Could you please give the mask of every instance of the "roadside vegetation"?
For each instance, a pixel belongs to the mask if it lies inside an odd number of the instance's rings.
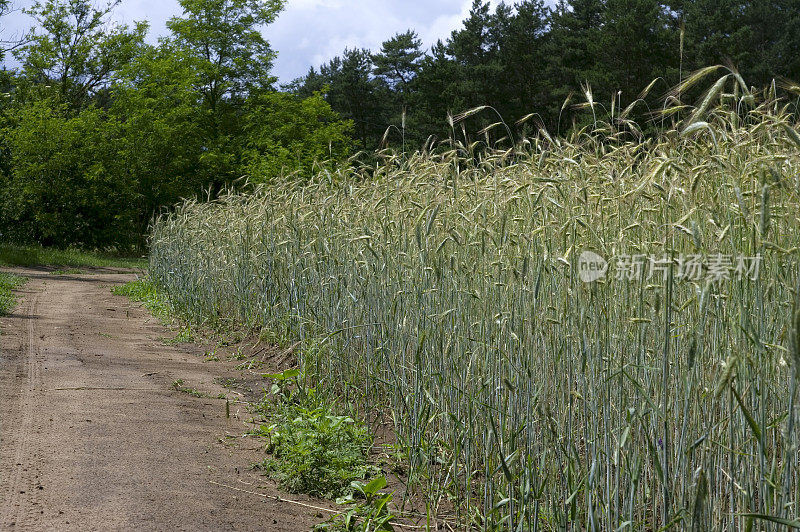
[[[0,266],[52,266],[77,268],[82,267],[101,267],[142,269],[146,267],[147,263],[146,259],[138,257],[125,257],[99,252],[92,252],[75,249],[62,249],[38,246],[27,246],[2,243],[0,247]],[[69,270],[60,270],[66,273],[75,273],[74,269]]]
[[[260,374],[264,380],[271,383],[270,391],[249,409],[258,423],[252,434],[264,439],[267,457],[253,467],[277,482],[280,487],[290,493],[302,493],[334,500],[343,506],[343,511],[321,525],[324,530],[360,531],[389,530],[394,516],[387,507],[393,495],[378,491],[386,486],[386,479],[379,467],[370,461],[369,456],[373,443],[372,433],[359,415],[334,395],[335,389],[321,391],[308,385],[311,380],[295,368],[272,374]],[[112,292],[140,303],[165,324],[178,324],[179,335],[167,342],[194,342],[193,329],[186,316],[176,311],[164,294],[147,276],[113,288]],[[197,398],[227,399],[226,393],[212,395],[187,385],[181,378],[172,382],[173,389]],[[231,362],[246,361],[236,365],[237,370],[245,371],[263,365],[258,359],[245,357],[240,344],[237,351],[227,358]],[[232,328],[224,329],[218,326],[205,332],[225,344],[223,337],[236,331]],[[204,361],[220,361],[216,348],[204,354]],[[226,388],[235,388],[238,380],[230,378],[216,381]]]
[[[392,492],[381,491],[386,487],[386,477],[378,476],[369,481],[355,481],[351,482],[352,494],[337,500],[337,503],[348,506],[346,510],[334,516],[327,521],[316,526],[313,530],[324,531],[359,532],[390,532],[394,530],[395,516],[389,508],[394,496]]]
[[[142,303],[152,314],[163,322],[171,321],[174,317],[169,302],[148,277],[140,277],[133,281],[111,288],[114,294],[126,297],[133,301]]]
[[[12,310],[16,303],[16,299],[12,291],[22,285],[26,282],[26,278],[6,272],[0,272],[0,316],[7,315]]]
[[[260,427],[258,434],[268,439],[267,452],[272,455],[258,467],[278,482],[286,490],[293,493],[306,493],[331,499],[353,494],[352,482],[379,475],[381,470],[367,464],[367,456],[372,443],[372,438],[366,426],[347,415],[337,415],[335,408],[336,403],[304,385],[299,370],[293,369],[278,374],[264,375],[273,380],[272,393],[259,404],[256,410],[267,422]]]
[[[407,157],[387,151],[376,171],[362,174],[358,168],[322,175],[305,186],[275,185],[247,194],[229,193],[210,203],[188,202],[158,219],[152,231],[149,275],[178,312],[196,322],[278,332],[281,337],[301,342],[300,365],[308,386],[333,391],[365,412],[388,415],[406,462],[409,496],[424,500],[430,520],[446,511],[461,527],[558,530],[572,523],[587,529],[736,529],[780,523],[798,526],[796,507],[800,500],[796,403],[800,361],[800,315],[797,304],[800,194],[800,138],[789,104],[772,89],[756,93],[735,72],[717,66],[698,72],[677,89],[652,127],[662,128],[657,137],[644,137],[622,108],[604,114],[587,89],[585,105],[596,114],[593,125],[560,139],[543,132],[514,147],[459,141],[454,127],[449,145]],[[590,283],[581,281],[581,257],[588,249],[608,260],[606,275]],[[717,72],[695,108],[676,98]],[[731,260],[725,275],[710,275],[719,256]],[[631,270],[624,257],[641,257],[641,268]],[[686,270],[692,256],[700,269]]]

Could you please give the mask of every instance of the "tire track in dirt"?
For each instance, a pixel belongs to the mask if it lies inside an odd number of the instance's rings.
[[[32,398],[40,386],[41,378],[41,364],[34,333],[34,321],[37,316],[37,310],[41,293],[37,291],[30,295],[30,302],[24,312],[28,317],[26,334],[21,334],[22,344],[17,351],[26,354],[23,360],[16,360],[17,372],[23,375],[23,384],[18,395],[14,398],[13,413],[1,429],[5,429],[5,435],[14,435],[14,441],[10,447],[4,441],[4,448],[14,449],[13,457],[1,457],[6,464],[4,468],[9,480],[5,491],[8,495],[8,500],[1,505],[2,512],[0,522],[4,525],[13,526],[24,517],[25,521],[32,524],[36,523],[36,505],[34,488],[31,477],[38,477],[38,467],[36,461],[27,459],[35,445],[33,436],[34,430],[34,418],[32,414],[33,403]],[[9,430],[14,420],[17,429],[13,431]],[[31,504],[22,504],[23,498],[27,498]]]
[[[86,275],[55,276],[40,270],[17,270],[31,279],[21,290],[21,301],[13,315],[0,319],[0,489],[0,530],[307,530],[322,518],[316,511],[272,499],[284,495],[247,468],[250,464],[263,458],[259,442],[241,437],[248,414],[243,405],[231,405],[231,419],[225,417],[225,401],[196,397],[174,390],[171,382],[180,378],[213,396],[226,390],[214,382],[220,368],[178,346],[163,345],[162,339],[170,334],[143,310],[110,292],[110,286],[133,279],[133,274],[93,272]],[[267,496],[261,497],[224,487],[235,486]],[[301,497],[290,496],[296,500],[324,504]]]

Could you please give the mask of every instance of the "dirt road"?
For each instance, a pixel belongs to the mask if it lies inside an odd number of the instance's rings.
[[[43,270],[16,270],[31,279],[21,290],[21,301],[12,315],[0,320],[0,530],[308,530],[323,514],[305,507],[231,489],[231,487],[276,496],[247,466],[263,457],[258,440],[242,437],[247,411],[242,405],[231,405],[231,418],[226,417],[224,400],[194,397],[171,387],[180,378],[213,396],[226,390],[214,382],[220,368],[180,347],[163,344],[169,332],[137,305],[111,293],[110,286],[133,279],[133,274],[98,271],[73,275],[55,275]]]

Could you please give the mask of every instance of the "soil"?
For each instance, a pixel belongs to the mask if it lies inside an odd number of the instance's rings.
[[[105,269],[84,269],[84,273],[57,275],[46,269],[8,269],[31,279],[19,292],[20,300],[12,315],[0,318],[0,530],[307,530],[331,514],[315,507],[332,509],[331,503],[283,493],[249,466],[264,459],[263,441],[245,435],[250,417],[245,400],[259,395],[258,380],[242,380],[242,372],[232,370],[240,361],[214,360],[195,345],[171,345],[166,339],[176,336],[137,304],[111,293],[111,287],[135,279],[135,272]],[[235,377],[246,390],[230,389]],[[278,351],[273,358],[285,363],[286,356]],[[225,399],[217,399],[219,393],[229,397],[227,416]],[[172,384],[181,379],[183,392]],[[200,398],[184,390],[194,390]]]

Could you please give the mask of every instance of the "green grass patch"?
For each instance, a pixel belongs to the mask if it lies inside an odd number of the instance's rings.
[[[319,398],[313,388],[304,389],[300,384],[299,373],[296,369],[279,374],[271,375],[275,382],[271,394],[255,409],[268,420],[257,431],[268,440],[267,449],[272,455],[256,466],[280,484],[282,488],[293,493],[305,493],[330,499],[352,495],[355,481],[361,481],[380,474],[379,469],[367,463],[368,452],[372,444],[372,438],[368,429],[364,424],[346,415],[338,415],[333,406]]]
[[[143,269],[147,267],[147,259],[139,257],[127,257],[101,252],[91,252],[72,249],[58,249],[35,246],[23,246],[8,244],[0,244],[0,265],[15,266],[39,266],[43,265],[69,267],[75,268],[88,266]]]
[[[111,292],[128,298],[132,301],[142,303],[153,316],[157,318],[165,325],[171,324],[176,316],[174,310],[169,301],[152,281],[147,277],[143,277],[122,285],[113,287]],[[174,337],[162,338],[164,345],[173,345],[193,342],[195,338],[194,331],[190,325],[180,324]]]
[[[178,331],[174,337],[168,337],[161,339],[165,345],[175,345],[185,343],[191,343],[195,341],[195,336],[191,327],[187,325],[181,325],[178,329]],[[204,362],[215,360],[214,357],[210,359],[205,359]]]
[[[236,353],[233,353],[229,355],[228,359],[231,360],[235,360],[239,361],[248,359],[247,358],[247,356],[243,353],[241,351],[241,347],[239,347]]]
[[[112,290],[113,294],[124,296],[135,302],[140,302],[156,317],[165,322],[170,321],[172,316],[172,308],[167,298],[159,291],[154,283],[149,278],[143,277],[122,285],[113,287]]]
[[[8,273],[0,272],[0,315],[6,315],[11,311],[16,303],[16,298],[12,291],[25,283],[28,280],[24,277]]]
[[[77,275],[85,273],[83,270],[76,268],[72,268],[68,269],[60,269],[49,272],[50,275]]]

